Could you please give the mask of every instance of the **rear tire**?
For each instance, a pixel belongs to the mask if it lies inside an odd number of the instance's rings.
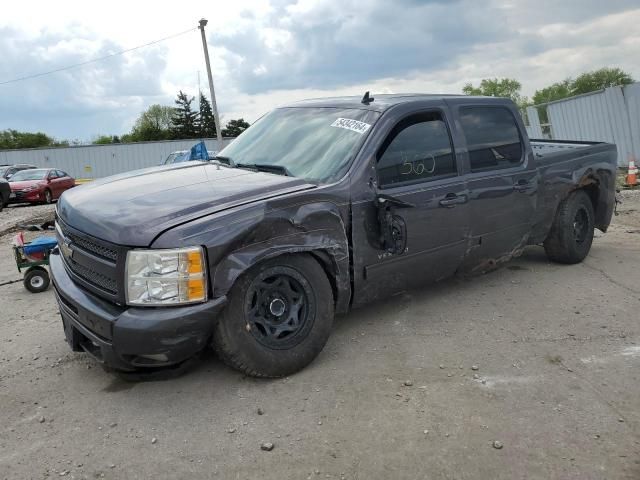
[[[45,291],[49,286],[50,282],[50,278],[47,270],[41,267],[33,267],[25,274],[23,282],[26,289],[33,293],[39,293]]]
[[[306,255],[283,255],[255,266],[237,280],[229,295],[229,302],[222,314],[213,334],[213,346],[221,359],[230,366],[250,376],[277,378],[297,372],[313,361],[326,344],[331,331],[334,315],[334,306],[332,289],[325,272],[316,260]]]
[[[594,212],[592,203],[587,193],[582,190],[574,192],[560,204],[558,211],[550,232],[544,243],[545,251],[549,259],[558,263],[571,264],[580,263],[588,254],[592,244],[594,232]]]

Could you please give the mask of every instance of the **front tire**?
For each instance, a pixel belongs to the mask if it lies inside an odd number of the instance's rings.
[[[220,358],[228,365],[250,376],[277,378],[295,373],[311,363],[324,347],[330,334],[334,316],[334,306],[332,289],[324,270],[313,257],[305,255],[285,255],[264,262],[254,267],[236,281],[229,295],[229,302],[222,314],[213,334],[213,345]]]
[[[51,204],[53,200],[53,197],[51,191],[47,189],[44,193],[45,198],[44,203],[47,204]]]
[[[545,251],[550,260],[560,263],[569,264],[580,263],[588,254],[592,244],[594,233],[594,212],[591,200],[585,191],[579,190],[574,192],[560,204],[558,211],[550,232],[544,243]]]

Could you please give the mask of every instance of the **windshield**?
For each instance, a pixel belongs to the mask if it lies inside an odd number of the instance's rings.
[[[49,170],[39,169],[30,169],[28,170],[23,170],[16,173],[10,178],[11,182],[25,181],[32,180],[41,180],[45,178]]]
[[[179,151],[181,152],[174,152],[170,154],[167,158],[164,163],[166,165],[170,164],[183,162],[188,160],[190,156],[189,152]]]
[[[275,165],[285,167],[293,176],[319,182],[327,182],[339,179],[345,172],[371,126],[379,118],[379,113],[360,109],[320,108],[284,108],[275,110],[261,118],[228,146],[219,153],[221,157],[230,158],[234,164],[257,165]]]

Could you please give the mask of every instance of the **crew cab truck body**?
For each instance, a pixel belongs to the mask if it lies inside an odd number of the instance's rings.
[[[60,250],[50,258],[53,281],[68,341],[75,351],[85,350],[110,367],[121,370],[149,369],[179,364],[211,344],[228,364],[251,375],[273,377],[291,374],[311,362],[321,351],[330,333],[334,315],[409,288],[428,288],[428,284],[458,273],[484,271],[521,254],[526,245],[543,244],[551,260],[576,264],[588,254],[595,228],[607,231],[615,205],[616,148],[610,144],[529,140],[515,105],[507,99],[462,96],[386,95],[361,99],[352,97],[306,101],[277,109],[258,121],[209,163],[158,167],[100,180],[64,193],[56,208]]]

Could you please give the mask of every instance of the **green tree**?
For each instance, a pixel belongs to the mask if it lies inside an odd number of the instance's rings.
[[[522,87],[521,83],[515,79],[507,78],[495,78],[491,79],[483,79],[478,87],[474,87],[471,83],[467,83],[463,88],[463,93],[470,95],[501,97],[506,97],[511,99],[521,108],[526,106],[529,104],[527,97],[521,96],[520,91]]]
[[[200,136],[206,138],[212,138],[216,136],[216,129],[215,120],[211,105],[205,95],[200,91]]]
[[[578,76],[572,83],[572,94],[577,95],[615,86],[633,83],[634,81],[631,75],[618,68],[609,68],[605,67],[594,71],[584,73]]]
[[[130,134],[122,136],[122,142],[166,140],[171,138],[172,118],[174,110],[172,107],[156,104],[150,106],[146,111],[142,112],[136,121]]]
[[[549,86],[535,92],[532,98],[534,104],[538,105],[539,104],[546,103],[566,98],[572,95],[572,85],[573,81],[570,77],[560,82],[557,82]]]
[[[12,129],[9,129],[0,131],[0,149],[11,149],[34,148],[52,146],[56,146],[57,142],[51,137],[41,132],[32,133],[30,132],[22,132]]]
[[[535,92],[532,98],[535,104],[541,104],[550,102],[615,86],[633,83],[634,81],[630,74],[618,68],[609,68],[605,67],[594,71],[584,73],[575,78],[569,78],[551,85]]]
[[[189,98],[185,93],[180,90],[175,101],[176,106],[172,118],[172,131],[174,138],[185,139],[199,138],[199,113],[192,110],[191,105],[194,99],[194,97]]]
[[[222,131],[222,135],[225,137],[237,137],[245,130],[251,125],[242,118],[238,119],[230,120]]]
[[[101,135],[97,137],[92,141],[92,144],[101,145],[114,143],[113,140],[114,137],[110,135]]]

